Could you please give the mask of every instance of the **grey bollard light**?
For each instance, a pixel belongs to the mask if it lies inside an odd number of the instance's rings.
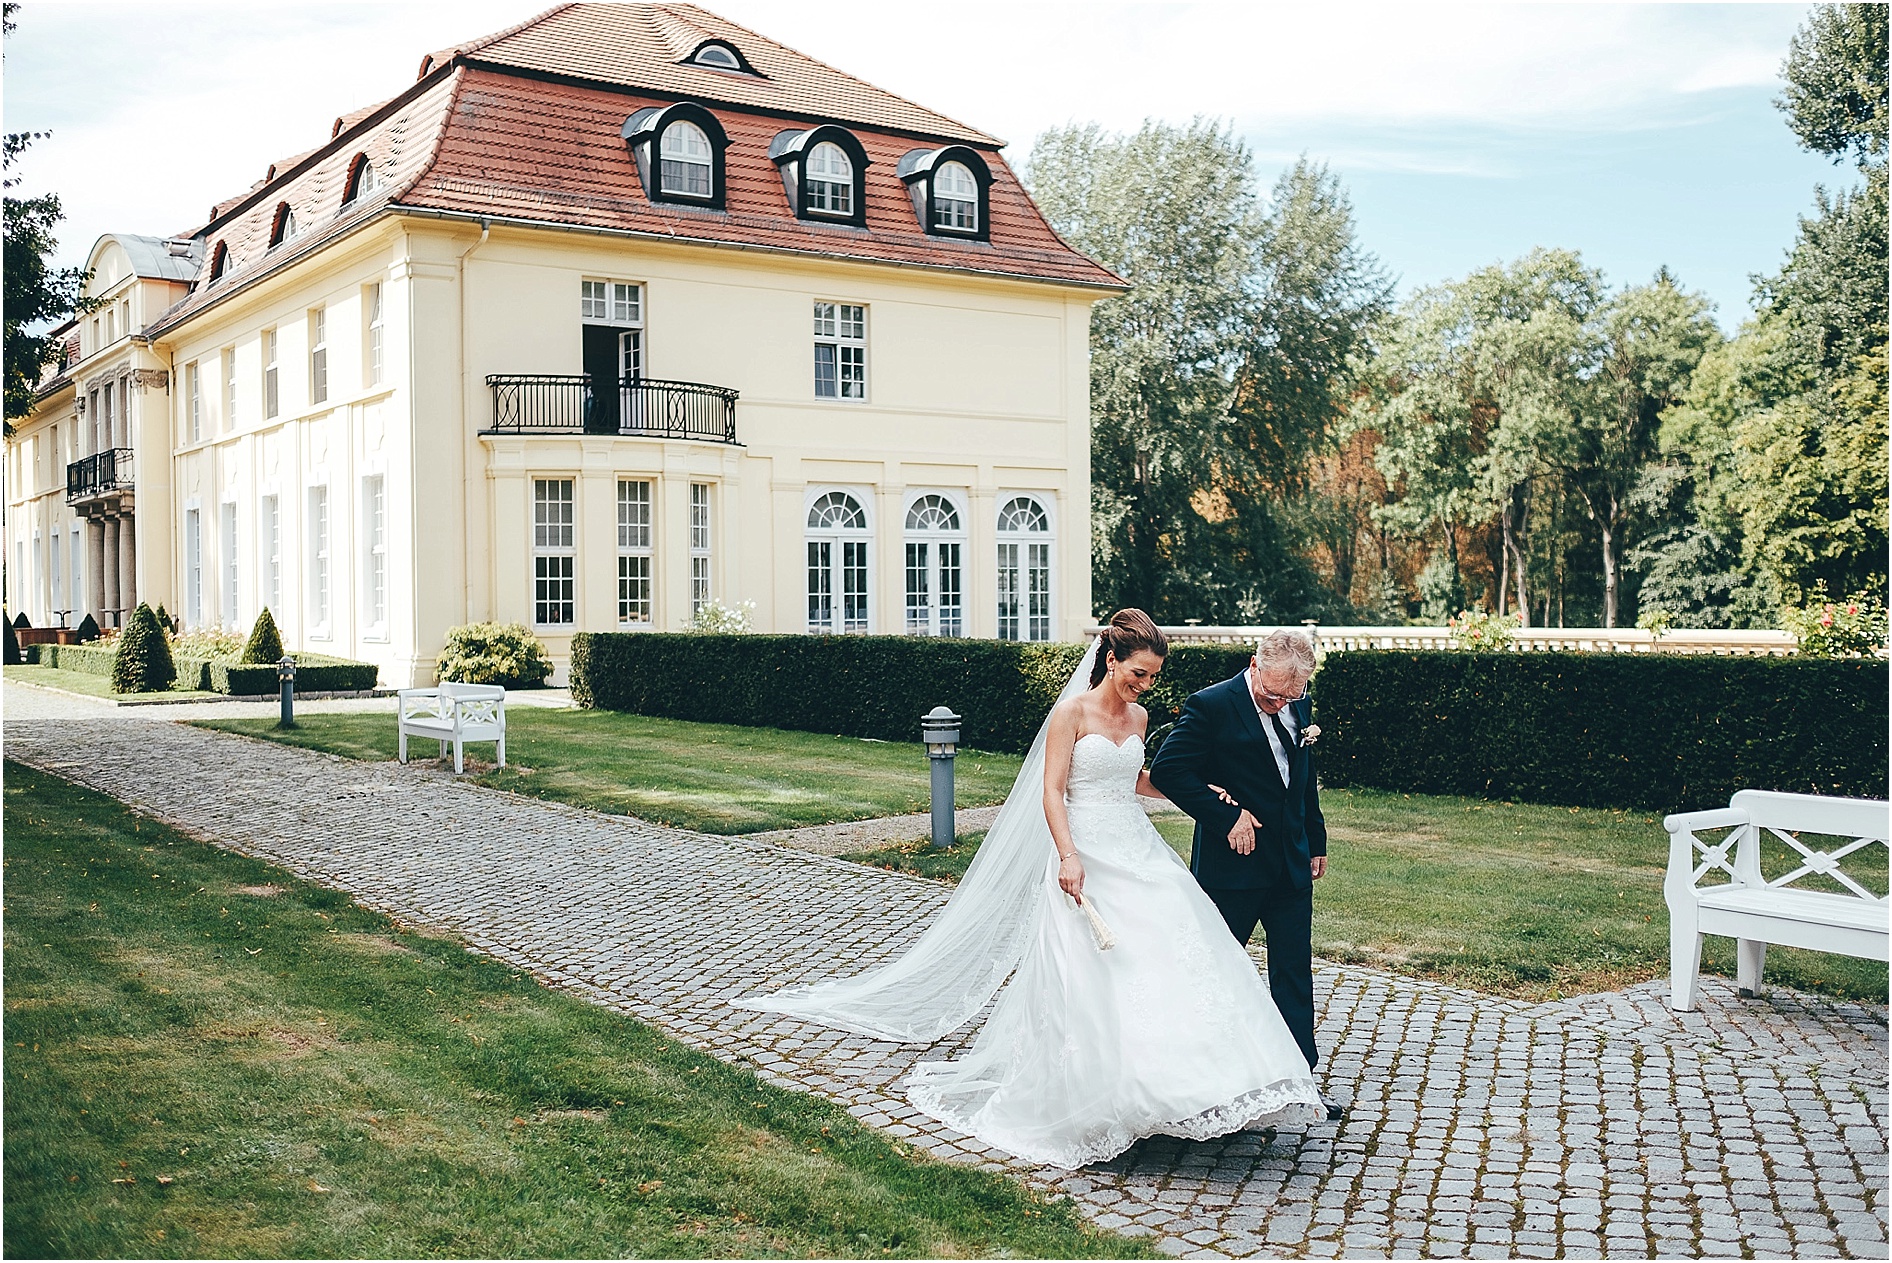
[[[296,670],[296,662],[293,657],[285,655],[278,663],[280,686],[280,712],[279,727],[286,728],[296,727],[294,716],[294,682]]]
[[[931,843],[934,848],[950,847],[955,840],[954,781],[954,762],[961,718],[945,706],[937,706],[922,718],[922,734],[931,766]]]

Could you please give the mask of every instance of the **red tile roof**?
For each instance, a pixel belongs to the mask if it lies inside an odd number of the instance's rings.
[[[275,178],[219,205],[203,229],[205,263],[194,290],[158,323],[167,328],[248,281],[351,230],[380,208],[490,218],[1114,288],[1118,278],[1065,244],[1048,225],[997,150],[999,143],[688,5],[564,5],[498,35],[436,55],[419,82],[391,102],[343,117],[343,128],[326,146],[278,165]],[[711,211],[649,200],[620,128],[636,109],[688,99],[709,107],[727,131],[725,210]],[[864,229],[796,219],[767,148],[778,131],[832,121],[848,123],[868,153]],[[991,168],[989,242],[940,238],[924,232],[894,167],[922,138],[968,144],[979,151]],[[769,80],[672,64],[709,37],[727,39]],[[366,151],[382,176],[380,191],[342,207],[349,166]],[[273,250],[267,247],[277,205],[285,200],[294,210],[299,235]],[[208,273],[219,242],[229,249],[225,273],[213,286]],[[652,81],[647,90],[628,90],[636,78]]]

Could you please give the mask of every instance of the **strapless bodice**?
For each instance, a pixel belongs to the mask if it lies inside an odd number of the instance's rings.
[[[1121,743],[1114,743],[1100,733],[1088,733],[1079,738],[1074,746],[1070,771],[1067,781],[1066,800],[1070,805],[1135,804],[1137,779],[1143,765],[1144,745],[1141,737],[1133,733]]]

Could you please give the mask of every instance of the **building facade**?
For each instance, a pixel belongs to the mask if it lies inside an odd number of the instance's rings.
[[[449,628],[472,620],[522,621],[538,631],[563,672],[575,630],[682,629],[709,603],[751,604],[757,631],[1067,638],[1090,620],[1088,313],[1118,282],[1055,237],[989,138],[688,5],[566,5],[495,36],[425,58],[417,82],[392,100],[337,120],[327,145],[272,166],[263,181],[179,239],[106,238],[95,252],[95,292],[131,303],[121,323],[89,333],[12,440],[9,494],[18,603],[36,621],[161,601],[187,625],[244,628],[267,605],[291,646],[376,661],[387,683],[426,681]]]

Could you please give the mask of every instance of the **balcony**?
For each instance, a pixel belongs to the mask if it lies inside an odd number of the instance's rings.
[[[68,465],[66,498],[70,505],[104,496],[133,492],[135,483],[134,453],[131,448],[113,448],[91,455]]]
[[[565,433],[684,439],[736,444],[735,406],[739,393],[734,389],[698,383],[628,377],[597,391],[588,375],[491,375],[486,380],[493,393],[494,423],[487,433],[514,435],[559,434]]]

